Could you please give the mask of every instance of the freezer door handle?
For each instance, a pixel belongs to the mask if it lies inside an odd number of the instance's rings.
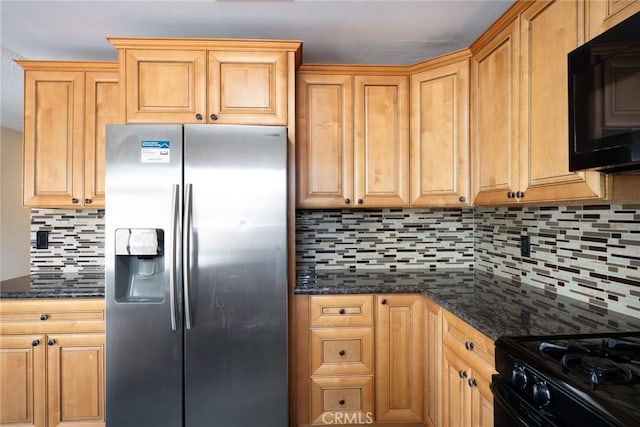
[[[170,300],[171,322],[171,326],[173,331],[177,330],[176,295],[177,263],[177,244],[179,208],[179,184],[174,184],[172,191],[172,199],[171,230],[172,241],[171,248],[171,257],[170,288]]]
[[[184,212],[183,246],[183,291],[184,299],[185,327],[187,329],[191,329],[190,290],[191,256],[192,217],[192,184],[186,184],[185,189]]]

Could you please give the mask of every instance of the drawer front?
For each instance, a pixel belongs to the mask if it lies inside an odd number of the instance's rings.
[[[373,295],[328,295],[326,296],[312,296],[310,306],[310,324],[312,327],[317,326],[371,326],[373,322],[373,314],[372,307]]]
[[[30,299],[28,300],[5,300],[0,302],[0,333],[42,333],[65,332],[104,332],[104,299],[70,299],[48,300]]]
[[[345,424],[345,420],[350,424],[363,424],[373,422],[373,378],[369,375],[359,377],[324,377],[312,378],[311,403],[312,424]]]
[[[373,353],[373,328],[363,327],[361,328],[319,328],[311,330],[311,375],[364,374],[373,374]]]
[[[493,370],[495,364],[494,355],[494,342],[489,338],[454,315],[445,310],[443,318],[443,339],[445,344],[477,369],[480,369],[485,372]]]

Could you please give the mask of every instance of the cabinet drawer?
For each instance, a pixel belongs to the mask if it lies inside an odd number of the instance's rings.
[[[311,330],[311,375],[358,374],[373,374],[373,328],[323,328]]]
[[[371,326],[373,321],[372,308],[372,295],[342,295],[340,296],[331,295],[327,296],[315,296],[311,298],[310,311],[310,326]]]
[[[465,322],[449,312],[445,311],[443,318],[443,336],[444,344],[450,348],[471,365],[475,370],[481,370],[484,376],[490,377],[493,371],[495,365],[494,352],[494,342],[489,338],[469,325]]]
[[[312,378],[311,403],[311,418],[313,424],[334,424],[340,420],[344,421],[346,415],[353,421],[357,422],[366,420],[373,421],[373,379],[370,375],[360,377],[324,377]]]
[[[4,300],[0,302],[0,333],[33,333],[70,332],[104,332],[104,299],[64,299],[54,300],[30,299],[28,300]]]

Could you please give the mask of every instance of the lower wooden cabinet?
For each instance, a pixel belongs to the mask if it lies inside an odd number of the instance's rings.
[[[58,300],[0,300],[0,426],[59,427],[73,425],[88,427],[104,427],[104,301],[93,299],[71,301],[62,299]]]

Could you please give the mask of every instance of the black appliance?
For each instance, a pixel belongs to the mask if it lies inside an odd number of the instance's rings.
[[[494,421],[496,427],[567,427],[640,426],[640,332],[599,334],[517,337],[501,337],[496,342],[495,354],[497,374],[493,375],[491,386],[494,397]]]
[[[639,12],[568,54],[569,124],[569,171],[591,169],[606,172],[616,172],[640,169],[640,14]]]

